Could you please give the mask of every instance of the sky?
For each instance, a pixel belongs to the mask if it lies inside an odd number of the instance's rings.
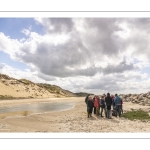
[[[61,18],[48,18],[0,18],[0,73],[8,75],[17,79],[25,78],[36,83],[46,83],[59,86],[67,90],[74,92],[84,92],[98,94],[108,93],[113,94],[117,93],[121,94],[134,93],[142,93],[150,91],[150,18]]]

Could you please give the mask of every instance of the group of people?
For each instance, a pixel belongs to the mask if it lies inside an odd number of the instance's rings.
[[[118,116],[120,117],[123,112],[122,106],[123,102],[121,98],[116,94],[114,95],[116,96],[112,95],[110,97],[110,93],[107,93],[107,95],[103,94],[102,96],[96,96],[96,94],[93,98],[92,95],[88,94],[85,99],[86,107],[87,105],[87,112],[88,118],[91,117],[92,117],[93,107],[94,109],[94,114],[98,116],[104,117],[103,115],[103,111],[104,113],[106,118],[111,119],[112,117],[112,115],[117,117]]]

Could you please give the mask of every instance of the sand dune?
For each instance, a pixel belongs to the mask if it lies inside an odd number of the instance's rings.
[[[61,97],[76,97],[84,96],[84,97],[88,94],[83,92],[78,93],[74,93],[70,91],[63,89],[60,87],[56,85],[52,85],[44,83],[33,83],[33,82],[26,79],[15,79],[3,74],[0,74],[0,99],[9,99],[22,98],[26,99],[27,98],[44,98]]]
[[[14,79],[9,77],[5,75],[1,75],[0,78],[0,93],[1,97],[5,97],[5,99],[13,97],[11,98],[43,98],[60,97],[64,97],[68,95],[63,95],[63,93],[59,93],[61,94],[54,92],[53,94],[52,92],[47,90],[43,87],[38,86],[38,85],[33,83],[29,81],[29,83],[28,84],[20,80]]]

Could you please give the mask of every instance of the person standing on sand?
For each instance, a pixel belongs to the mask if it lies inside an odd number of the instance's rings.
[[[96,94],[93,98],[93,104],[95,102],[96,96]],[[94,105],[94,114],[96,114],[96,107]]]
[[[114,99],[116,110],[116,118],[118,113],[119,117],[121,116],[121,101],[120,97],[116,94],[115,95],[115,99]]]
[[[100,103],[101,111],[100,115],[101,115],[102,118],[103,116],[102,114],[103,112],[104,109],[105,116],[106,118],[106,110],[105,106],[106,108],[105,103],[104,96],[102,96]]]
[[[121,97],[121,106],[120,107],[122,115],[123,113],[123,101]]]
[[[107,97],[105,99],[106,104],[107,108],[107,112],[106,115],[107,113],[107,118],[110,119],[111,119],[111,114],[110,116],[111,110],[112,100],[110,96],[110,93],[107,93]]]
[[[101,106],[101,102],[102,98],[103,97],[99,96],[99,115],[101,115],[101,108],[102,110]]]
[[[93,105],[92,97],[90,96],[88,97],[87,106],[88,118],[91,117],[92,117],[92,113],[94,104]]]
[[[88,94],[85,99],[86,106],[87,106],[88,96],[89,98],[90,94]],[[88,112],[87,113],[88,115]]]
[[[96,96],[94,102],[94,106],[96,109],[96,114],[98,117],[99,113],[99,105],[100,107],[99,102],[98,96]]]
[[[98,111],[99,114],[100,116],[100,108],[101,102],[100,104],[101,100],[100,96],[97,96],[99,104],[99,110],[98,108],[99,112]]]

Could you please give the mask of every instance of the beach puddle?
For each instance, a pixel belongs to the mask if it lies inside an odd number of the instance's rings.
[[[75,106],[74,105],[72,102],[71,104],[65,103],[47,103],[43,102],[45,103],[40,103],[28,104],[24,104],[16,106],[4,107],[0,107],[0,119],[3,119],[7,117],[25,116],[27,116],[33,114],[37,114],[49,112],[54,111],[63,111],[71,109]]]

